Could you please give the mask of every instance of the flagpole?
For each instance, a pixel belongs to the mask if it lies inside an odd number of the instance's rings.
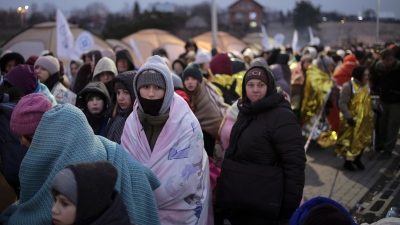
[[[212,0],[211,10],[212,28],[212,48],[217,48],[218,38],[217,33],[218,35],[218,30],[217,15],[217,11],[216,0]]]
[[[379,43],[379,18],[380,4],[380,0],[377,0],[377,5],[376,20],[376,43]]]

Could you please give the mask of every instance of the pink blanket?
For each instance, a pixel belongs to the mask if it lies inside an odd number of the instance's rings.
[[[181,97],[174,93],[173,99],[170,108],[169,117],[156,142],[152,152],[147,139],[138,117],[137,111],[138,109],[137,102],[135,102],[133,111],[127,119],[121,139],[121,145],[132,157],[152,170],[160,180],[161,186],[154,193],[158,207],[159,214],[162,224],[207,224],[208,214],[210,207],[210,192],[209,169],[207,154],[204,149],[204,143],[201,129],[198,121],[187,104]]]

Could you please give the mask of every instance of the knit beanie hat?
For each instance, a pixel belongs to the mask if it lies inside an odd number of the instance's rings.
[[[219,74],[232,75],[232,68],[231,61],[229,57],[226,53],[218,53],[218,54],[214,56],[210,63],[210,68],[213,74]]]
[[[74,175],[71,169],[67,168],[65,168],[55,175],[55,176],[52,182],[51,187],[52,191],[56,191],[63,195],[76,206],[78,202],[78,197],[76,180]]]
[[[195,62],[199,64],[208,63],[210,62],[212,57],[211,58],[211,53],[207,51],[200,50],[196,53]]]
[[[109,161],[95,161],[93,162],[82,162],[69,165],[56,175],[52,183],[52,189],[56,190],[74,202],[74,196],[76,196],[76,216],[75,223],[84,224],[88,224],[100,216],[112,202],[112,198],[115,186],[118,176],[118,171]]]
[[[10,123],[10,127],[13,132],[19,135],[32,135],[35,133],[36,129],[39,124],[42,117],[44,113],[53,108],[52,104],[48,98],[44,94],[38,93],[34,93],[25,96],[20,100],[14,109],[11,118]]]
[[[25,64],[32,65],[33,67],[35,63],[38,58],[38,56],[34,55],[30,56],[26,61]]]
[[[60,65],[58,59],[52,56],[48,55],[46,56],[42,56],[37,59],[34,65],[35,69],[37,65],[38,66],[41,66],[45,68],[49,73],[51,75],[55,74],[55,73],[60,71]]]
[[[36,74],[33,66],[25,64],[19,64],[5,75],[4,78],[6,80],[11,84],[16,87],[23,91],[25,95],[32,93],[36,90],[38,83],[38,78],[37,74]]]
[[[265,71],[261,69],[256,67],[252,67],[246,72],[245,77],[245,85],[252,79],[257,79],[261,81],[267,85],[268,83],[267,75]]]
[[[345,225],[352,225],[351,221],[346,214],[339,209],[335,206],[329,203],[324,203],[313,207],[303,221],[302,225],[313,225],[317,224],[330,225],[338,225],[336,224]]]
[[[166,88],[166,84],[162,74],[154,70],[146,70],[139,74],[137,80],[137,90],[140,90],[141,87],[148,85],[155,85],[165,90]]]
[[[194,63],[192,63],[188,65],[183,72],[182,79],[184,80],[189,76],[194,78],[198,80],[200,84],[202,81],[202,73],[198,64]]]

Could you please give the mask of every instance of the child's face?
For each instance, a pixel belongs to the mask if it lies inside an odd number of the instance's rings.
[[[35,67],[35,71],[38,76],[38,79],[39,77],[41,83],[43,83],[49,78],[50,74],[44,67],[38,65],[38,66]]]
[[[186,77],[188,78],[185,78],[184,82],[185,88],[189,91],[194,91],[196,88],[198,84],[198,80],[190,76]]]
[[[140,92],[140,96],[146,99],[151,100],[155,100],[163,98],[165,93],[165,90],[155,85],[146,85],[142,87],[141,87],[139,91]]]
[[[57,194],[59,195],[54,196],[54,201],[52,209],[52,220],[53,224],[58,225],[70,225],[74,223],[76,216],[76,206],[63,195],[61,194]]]
[[[119,89],[116,91],[117,101],[117,102],[121,109],[125,110],[132,106],[132,103],[130,94],[128,90],[124,89]]]
[[[104,101],[98,96],[92,96],[87,103],[87,106],[90,113],[94,115],[98,115],[103,111],[104,105]]]

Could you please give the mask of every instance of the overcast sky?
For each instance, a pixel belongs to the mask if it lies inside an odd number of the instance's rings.
[[[371,8],[375,10],[377,9],[377,2],[380,1],[380,12],[394,12],[397,18],[400,18],[400,0],[308,0],[315,6],[320,5],[323,12],[324,11],[334,11],[341,12],[345,14],[356,14],[360,12],[364,9]],[[69,0],[65,1],[39,0],[31,1],[33,0],[1,0],[0,8],[14,8],[16,9],[20,6],[30,5],[34,2],[38,4],[39,10],[43,10],[42,6],[45,3],[52,2],[55,6],[60,8],[65,14],[68,14],[70,10],[78,8],[83,8],[88,4],[95,1],[93,0]],[[297,0],[256,0],[260,4],[271,9],[287,11],[293,9]],[[126,1],[128,0],[95,0],[98,2],[102,2],[113,12],[125,10],[125,6],[133,7],[134,0]],[[145,9],[149,3],[164,2],[168,2],[183,5],[194,4],[208,1],[211,2],[211,0],[138,0],[141,9]],[[217,0],[218,7],[225,8],[237,1],[235,0]]]

